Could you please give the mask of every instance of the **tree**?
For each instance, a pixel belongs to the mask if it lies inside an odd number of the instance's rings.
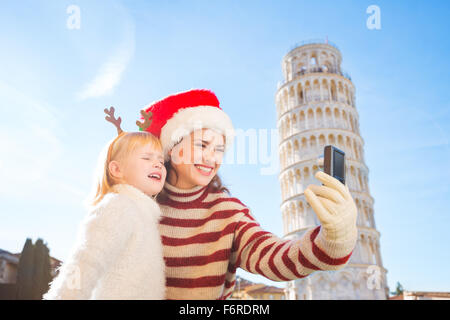
[[[49,290],[49,282],[51,281],[50,264],[49,248],[44,244],[42,239],[38,239],[35,244],[34,265],[32,292],[33,292],[33,299],[40,300],[45,293]]]
[[[49,250],[42,239],[38,239],[34,245],[33,244],[31,239],[27,239],[20,257],[17,275],[16,288],[16,298],[22,300],[40,300],[44,294],[48,291],[51,278],[51,272]]]
[[[16,287],[17,292],[16,297],[20,300],[28,300],[33,298],[32,289],[33,270],[34,258],[34,246],[31,239],[27,238],[22,251],[19,261],[17,276]]]
[[[393,295],[402,295],[404,290],[402,285],[398,282],[397,281],[396,291],[390,293]]]

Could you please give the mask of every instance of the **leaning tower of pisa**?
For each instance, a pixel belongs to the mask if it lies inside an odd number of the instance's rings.
[[[364,161],[364,143],[359,131],[358,113],[355,104],[355,88],[349,76],[341,70],[341,53],[335,45],[327,41],[308,41],[294,47],[282,60],[282,66],[284,81],[277,86],[276,101],[280,139],[279,147],[281,168],[279,177],[282,193],[282,201],[281,208],[285,239],[297,239],[309,228],[319,225],[317,217],[305,198],[304,189],[310,184],[322,185],[313,175],[319,170],[317,159],[322,156],[325,145],[334,145],[346,153],[346,182],[358,208],[358,239],[356,247],[347,266],[339,271],[322,271],[316,272],[305,278],[289,282],[286,289],[289,299],[386,299],[388,295],[386,276],[387,271],[383,268],[379,245],[380,234],[376,229],[373,206],[374,202],[368,186],[368,176],[369,170]]]

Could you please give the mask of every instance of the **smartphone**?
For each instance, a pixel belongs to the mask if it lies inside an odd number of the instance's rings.
[[[345,185],[345,153],[341,150],[331,145],[324,146],[324,172],[335,178]]]

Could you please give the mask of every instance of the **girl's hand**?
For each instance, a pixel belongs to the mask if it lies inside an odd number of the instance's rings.
[[[304,193],[307,201],[313,209],[321,223],[325,238],[330,241],[346,241],[352,239],[356,239],[357,231],[356,225],[357,215],[357,208],[347,186],[343,184],[333,177],[319,170],[314,176],[324,184],[324,186],[319,186],[311,184],[305,189]]]

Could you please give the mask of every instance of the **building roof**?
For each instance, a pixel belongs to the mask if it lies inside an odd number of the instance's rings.
[[[234,290],[237,291],[243,291],[249,294],[274,293],[282,294],[284,293],[284,289],[272,286],[268,286],[264,284],[258,283],[254,283],[241,277],[237,276],[236,279],[236,284]]]
[[[404,298],[402,293],[401,295],[397,295],[389,297],[388,300],[403,300]]]
[[[237,276],[236,279],[235,290],[239,289],[242,290],[250,286],[252,286],[256,284],[252,282],[241,277]]]
[[[11,263],[17,264],[19,261],[19,257],[18,257],[10,252],[2,249],[0,249],[0,259],[3,259]]]
[[[403,294],[392,296],[387,299],[392,300],[405,300],[405,296],[408,297],[415,297],[420,298],[418,297],[431,298],[435,298],[450,299],[450,292],[432,292],[412,291],[404,291]]]
[[[0,250],[0,259],[3,259],[15,264],[18,264],[20,259],[21,253],[12,253],[8,251],[1,249]],[[61,265],[62,263],[62,261],[50,256],[50,264],[52,269],[53,269]]]
[[[263,286],[259,286],[254,288],[250,288],[247,290],[245,290],[249,293],[255,294],[258,293],[269,293],[284,294],[284,289],[272,286],[268,286],[264,285]]]
[[[421,297],[433,297],[446,298],[450,298],[450,292],[431,292],[413,291],[404,291],[404,295],[414,296]]]

